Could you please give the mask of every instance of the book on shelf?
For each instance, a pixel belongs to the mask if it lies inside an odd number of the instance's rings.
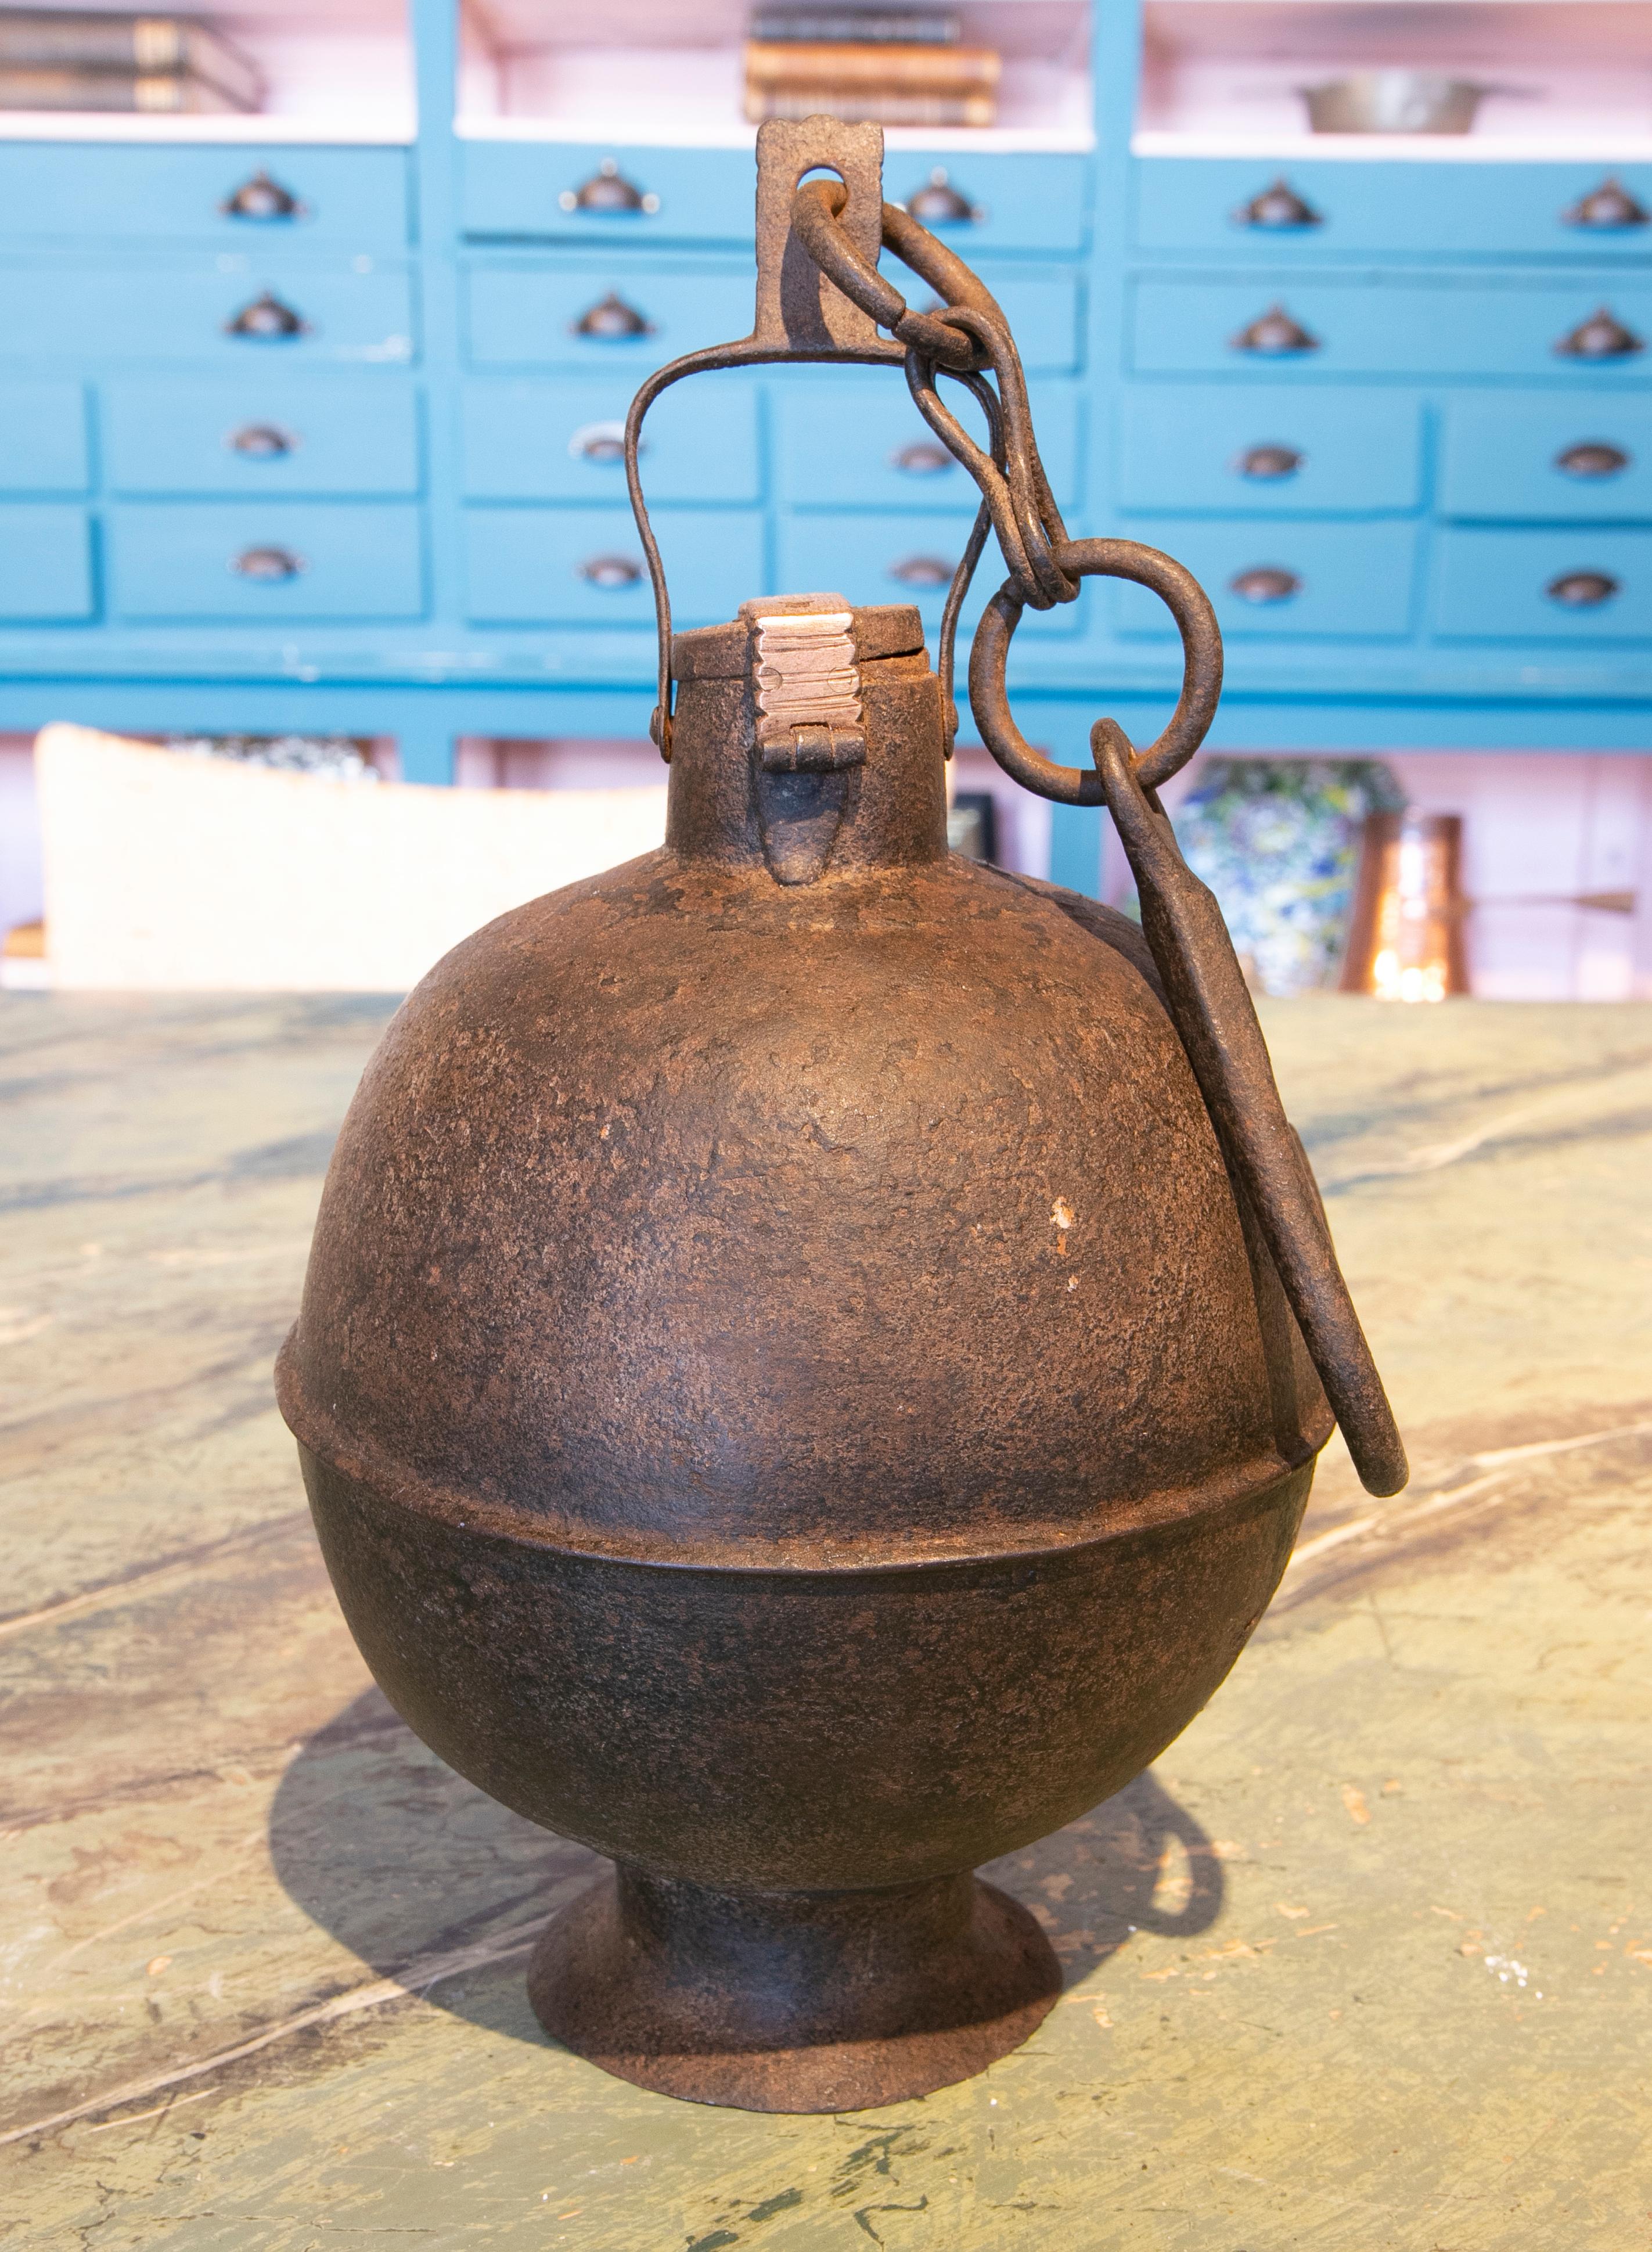
[[[762,41],[753,39],[746,46],[746,115],[753,121],[829,114],[844,120],[925,127],[991,125],[995,121],[1001,60],[995,49],[934,44]]]
[[[961,37],[961,21],[958,16],[927,10],[879,10],[804,5],[756,10],[751,18],[749,38],[761,43],[812,44],[956,45]]]
[[[145,82],[161,78],[198,81],[224,98],[212,105],[189,96],[146,103],[110,99],[80,101],[7,102],[7,107],[198,108],[258,111],[267,91],[262,72],[252,59],[209,24],[188,17],[0,8],[0,73],[81,73]]]
[[[178,74],[0,66],[0,110],[13,111],[179,115],[242,114],[246,107],[206,81]]]

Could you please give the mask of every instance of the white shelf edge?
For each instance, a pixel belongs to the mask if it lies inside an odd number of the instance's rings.
[[[613,119],[614,131],[600,130],[602,122],[584,115],[576,120],[519,117],[460,118],[455,132],[465,140],[552,143],[600,149],[615,145],[753,149],[757,128],[746,122],[687,122],[663,127],[655,121],[641,130],[635,120]],[[982,153],[1089,153],[1096,147],[1094,132],[1066,128],[941,128],[885,127],[885,146],[891,149],[940,149]]]
[[[1130,153],[1139,157],[1236,157],[1283,164],[1308,161],[1469,163],[1474,163],[1557,162],[1586,163],[1606,170],[1614,164],[1652,162],[1652,135],[1551,136],[1255,134],[1146,129],[1132,135]]]
[[[182,143],[252,146],[313,144],[411,146],[416,137],[412,124],[391,128],[380,122],[354,125],[347,121],[265,115],[180,116],[100,112],[22,112],[0,110],[0,142],[99,142],[154,144]]]

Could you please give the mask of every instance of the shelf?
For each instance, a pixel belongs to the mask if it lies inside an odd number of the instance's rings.
[[[743,111],[745,0],[614,0],[600,11],[602,45],[594,44],[593,18],[552,0],[489,0],[485,12],[467,15],[456,129],[463,137],[684,147],[751,148],[756,130]],[[988,129],[887,128],[889,147],[998,151],[1086,150],[1095,145],[1086,0],[949,0],[947,11],[961,16],[965,41],[995,47],[1003,58],[998,123]]]
[[[101,112],[0,112],[0,141],[271,146],[298,144],[360,145],[411,145],[414,136],[410,122],[346,113],[324,118],[271,115],[153,116]]]
[[[1132,148],[1137,155],[1455,162],[1572,160],[1606,164],[1644,160],[1652,149],[1652,6],[1648,0],[1432,0],[1425,6],[1393,0],[1146,0],[1142,75]],[[1485,89],[1472,129],[1465,134],[1315,134],[1309,129],[1301,90],[1350,72],[1406,67],[1474,81]]]
[[[1131,136],[1131,154],[1144,158],[1246,158],[1267,163],[1315,161],[1496,163],[1549,162],[1580,162],[1601,168],[1652,162],[1652,131],[1536,136],[1315,135],[1183,129],[1139,129]]]
[[[602,148],[619,146],[753,149],[756,128],[741,118],[701,114],[687,118],[648,114],[635,106],[606,111],[589,109],[562,118],[460,118],[455,128],[460,138],[579,145]],[[1095,146],[1094,132],[1087,127],[999,127],[980,129],[884,128],[888,150],[913,149],[985,153],[1086,153]]]
[[[330,7],[309,0],[276,10],[226,0],[211,10],[211,20],[260,66],[268,87],[266,108],[259,113],[180,116],[124,112],[0,111],[0,141],[264,145],[277,142],[407,143],[416,136],[412,47],[403,0],[335,0]]]

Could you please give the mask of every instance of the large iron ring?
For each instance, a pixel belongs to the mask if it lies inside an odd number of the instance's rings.
[[[1096,539],[1065,542],[1053,549],[1057,566],[1069,577],[1103,576],[1129,580],[1155,592],[1170,609],[1181,636],[1184,674],[1178,700],[1167,727],[1148,748],[1133,754],[1134,772],[1143,789],[1156,789],[1181,768],[1199,747],[1214,718],[1222,687],[1223,657],[1219,628],[1208,597],[1191,573],[1161,552],[1132,540]],[[1058,803],[1099,806],[1106,801],[1099,771],[1063,766],[1045,758],[1025,741],[1010,712],[1006,687],[1007,650],[1024,607],[1012,583],[1007,581],[989,604],[975,632],[968,672],[970,704],[983,740],[1001,768],[1028,789]]]

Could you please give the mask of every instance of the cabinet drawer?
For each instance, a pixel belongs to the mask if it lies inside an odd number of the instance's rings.
[[[1080,154],[991,154],[950,149],[926,151],[904,148],[885,150],[884,188],[886,199],[909,206],[916,200],[921,223],[973,265],[976,254],[1000,248],[1045,252],[1082,249],[1088,238],[1092,160]],[[959,197],[970,207],[968,216],[943,217],[939,206]],[[892,258],[888,268],[900,288],[904,270]]]
[[[1520,531],[1454,527],[1440,535],[1436,572],[1435,624],[1445,637],[1484,640],[1607,642],[1652,638],[1652,532],[1600,531],[1591,528]]]
[[[968,539],[968,520],[956,516],[903,520],[897,515],[823,511],[788,511],[781,520],[779,549],[781,587],[788,593],[821,589],[841,593],[852,603],[866,604],[914,603],[930,636],[938,629],[952,572]],[[1082,597],[1047,612],[1024,611],[1016,638],[1017,646],[1029,638],[1077,636],[1083,629],[1087,605]],[[971,626],[1005,577],[1003,557],[990,535],[962,611],[963,625]]]
[[[475,623],[508,625],[613,625],[652,629],[656,621],[651,590],[630,511],[616,508],[489,507],[472,504],[466,511],[467,615]],[[664,508],[654,511],[651,518],[668,575],[675,624],[680,627],[732,620],[741,602],[765,590],[763,518],[756,510]]]
[[[753,235],[753,197],[749,152],[590,143],[530,144],[474,140],[460,144],[462,226],[474,238],[573,240],[615,247],[656,240],[749,243]],[[902,204],[931,191],[920,211],[925,225],[967,256],[978,250],[1080,250],[1087,238],[1092,162],[1079,154],[1008,154],[903,148],[885,154],[885,193]],[[642,205],[595,210],[578,204],[580,191],[611,164],[614,178],[635,190]],[[968,206],[968,216],[943,217],[935,210],[947,187]]]
[[[606,262],[510,264],[473,268],[464,279],[469,356],[478,365],[548,365],[621,372],[633,388],[643,372],[685,352],[748,333],[753,324],[754,285],[749,268],[618,260]]]
[[[642,372],[688,351],[749,334],[753,318],[753,282],[748,267],[691,267],[680,261],[615,260],[603,262],[505,264],[475,267],[465,276],[466,329],[470,359],[477,365],[549,365],[628,370],[634,385]],[[985,273],[982,277],[1003,307],[1029,372],[1070,372],[1081,363],[1082,292],[1077,275],[1065,273]],[[914,283],[910,302],[926,305],[934,302],[924,284]]]
[[[1449,402],[1446,410],[1441,479],[1441,512],[1450,516],[1487,518],[1556,518],[1574,521],[1652,520],[1652,404],[1629,400],[1572,401],[1551,397],[1490,397],[1461,398]]]
[[[1643,260],[1652,247],[1652,226],[1587,226],[1569,216],[1607,179],[1608,167],[1577,163],[1345,162],[1308,159],[1149,158],[1136,165],[1135,234],[1149,251],[1205,253],[1272,264],[1288,258],[1306,264],[1334,254],[1406,253],[1429,256],[1506,254],[1617,262]],[[1281,182],[1316,215],[1317,223],[1267,226],[1252,221],[1249,209],[1262,198],[1264,211],[1280,208],[1269,193]],[[1645,209],[1652,210],[1652,165],[1609,168],[1613,177]]]
[[[1127,392],[1121,402],[1118,484],[1120,506],[1127,511],[1194,511],[1280,516],[1406,511],[1418,507],[1421,497],[1420,403],[1414,396],[1377,389],[1341,388],[1330,398],[1296,387],[1159,386]]]
[[[88,483],[87,427],[85,396],[81,386],[73,383],[3,383],[0,385],[0,490],[13,492],[84,492]]]
[[[475,140],[459,142],[462,226],[472,237],[575,241],[621,250],[656,240],[750,242],[755,232],[753,161],[749,149],[684,149],[576,142],[529,143]],[[643,199],[642,208],[593,209],[578,206],[579,191],[608,166]]]
[[[94,606],[89,528],[84,510],[65,506],[10,504],[0,506],[0,623],[76,622],[91,617]]]
[[[469,382],[462,397],[464,490],[476,498],[562,500],[627,504],[621,446],[635,380],[619,378]],[[657,400],[644,423],[640,463],[649,501],[757,502],[761,497],[756,386],[737,377],[721,374],[678,385]]]
[[[110,511],[112,608],[118,616],[135,622],[209,620],[266,624],[288,621],[406,619],[422,615],[424,598],[420,514],[406,505],[334,506],[247,503],[218,505],[130,504]]]
[[[107,243],[111,238],[208,240],[226,248],[262,251],[300,243],[340,251],[402,248],[408,240],[407,156],[403,149],[15,142],[0,143],[0,242],[13,246],[31,239]],[[245,217],[226,206],[260,174],[260,185],[244,199]],[[288,213],[280,207],[283,191],[299,206]]]
[[[108,265],[11,261],[0,266],[0,354],[14,358],[60,355],[80,360],[177,362],[240,366],[260,361],[399,364],[413,356],[410,282],[405,271],[301,268],[227,255],[182,263]],[[240,333],[232,324],[267,297],[276,302],[252,317],[280,330],[281,312],[301,323],[293,333]]]
[[[344,379],[335,383],[270,380],[209,383],[115,382],[104,391],[104,442],[108,479],[114,490],[128,494],[239,495],[266,498],[337,494],[412,495],[420,487],[417,402],[405,378]]]
[[[1446,275],[1400,280],[1382,273],[1332,276],[1322,272],[1296,277],[1275,273],[1238,282],[1215,278],[1156,279],[1137,283],[1133,319],[1134,365],[1139,371],[1188,373],[1220,372],[1320,380],[1351,374],[1497,375],[1551,379],[1583,388],[1647,383],[1652,372],[1652,288],[1613,275],[1603,280],[1517,276],[1471,282]],[[1603,305],[1629,333],[1632,348],[1616,356],[1578,356],[1559,347]],[[1313,339],[1311,347],[1280,351],[1247,348],[1238,339],[1277,307]]]
[[[1165,545],[1197,576],[1211,596],[1225,639],[1333,636],[1354,639],[1399,638],[1411,630],[1418,532],[1404,524],[1229,523],[1180,524]],[[1145,588],[1118,581],[1112,587],[1117,631],[1129,636],[1173,637],[1176,630],[1166,608]],[[1249,581],[1248,594],[1235,581]]]
[[[828,382],[793,379],[780,393],[781,475],[783,497],[796,506],[853,504],[906,512],[974,512],[980,498],[973,480],[928,428],[901,382],[879,371],[867,371],[857,379]],[[1059,507],[1076,506],[1079,487],[1079,398],[1072,386],[1051,383],[1031,390],[1032,414],[1040,451]],[[985,419],[968,393],[948,383],[942,386],[942,400],[984,448],[988,441]]]

